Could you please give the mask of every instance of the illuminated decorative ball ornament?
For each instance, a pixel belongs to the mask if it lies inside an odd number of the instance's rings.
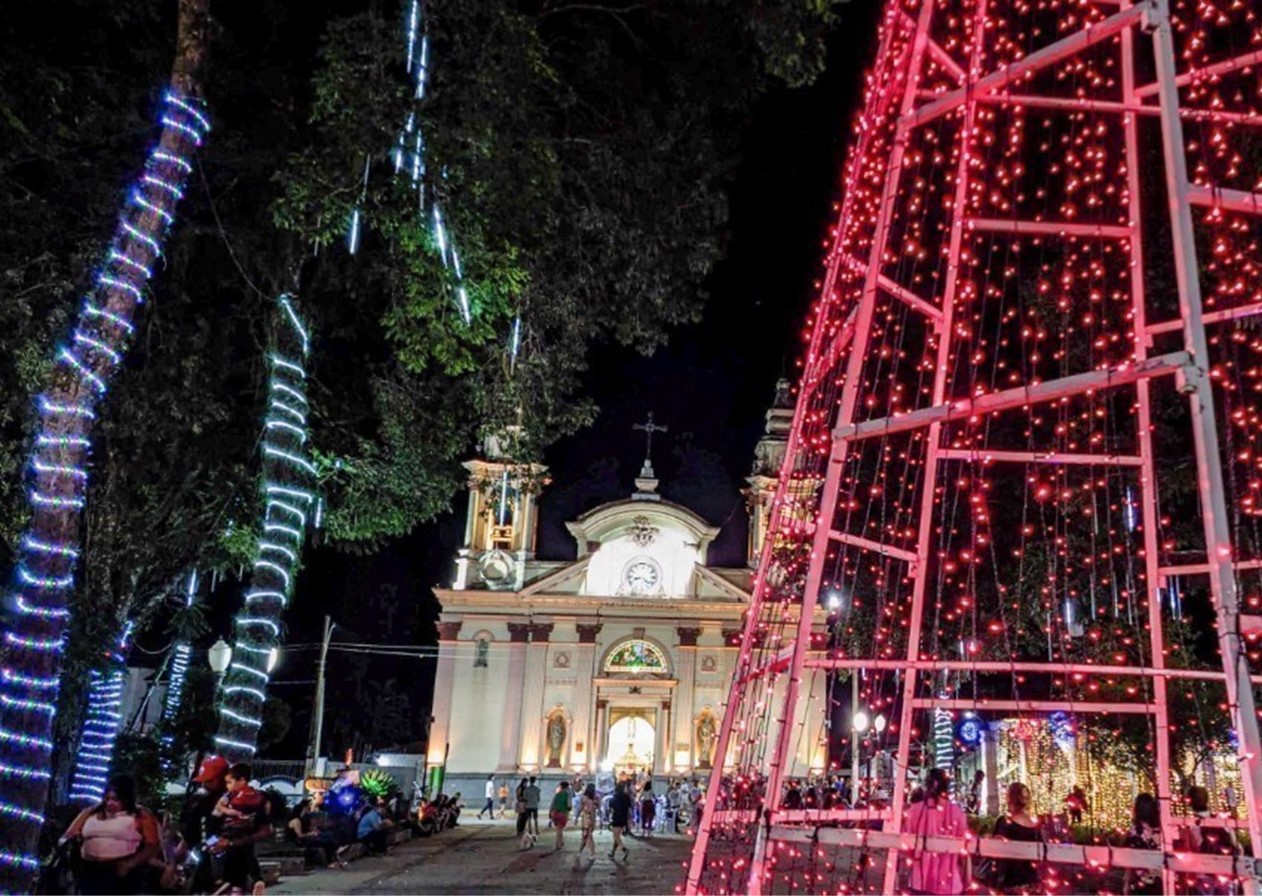
[[[0,885],[16,886],[38,867],[37,857],[27,852],[42,826],[53,747],[51,734],[70,613],[69,600],[79,555],[80,516],[86,502],[91,428],[113,372],[122,362],[147,285],[162,254],[163,245],[193,168],[192,157],[211,128],[201,99],[171,91],[164,96],[160,113],[161,135],[129,193],[113,239],[84,298],[67,341],[56,352],[51,384],[37,403],[39,421],[31,453],[30,528],[20,542],[14,588],[9,596],[3,641],[5,664],[0,670],[0,827]]]
[[[959,724],[957,728],[956,734],[959,741],[966,746],[972,747],[977,745],[981,741],[983,730],[983,723],[975,717],[970,717],[962,720]]]

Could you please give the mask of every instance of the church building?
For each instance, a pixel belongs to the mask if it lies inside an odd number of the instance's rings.
[[[565,524],[574,540],[574,559],[542,559],[535,554],[538,508],[549,480],[544,466],[514,464],[491,439],[480,457],[465,464],[470,474],[466,531],[451,587],[435,589],[443,609],[438,627],[440,643],[428,751],[430,769],[442,768],[447,790],[478,800],[488,774],[505,779],[527,774],[566,776],[650,769],[658,777],[704,774],[711,768],[751,588],[753,570],[766,528],[793,411],[787,383],[782,382],[757,449],[746,493],[749,522],[748,564],[733,569],[709,565],[708,551],[720,530],[685,506],[662,499],[651,461],[652,436],[663,429],[652,422],[636,427],[647,435],[649,450],[631,495],[591,510]],[[793,774],[822,770],[827,747],[821,741],[823,712],[812,711]]]

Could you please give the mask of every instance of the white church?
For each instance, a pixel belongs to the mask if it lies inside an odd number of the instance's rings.
[[[787,383],[781,382],[748,478],[749,564],[736,569],[710,566],[707,551],[720,530],[686,507],[661,499],[651,462],[652,417],[645,427],[651,451],[629,497],[597,507],[566,524],[575,541],[575,559],[551,560],[535,556],[538,504],[548,471],[538,464],[525,469],[503,457],[492,439],[480,458],[465,463],[470,475],[466,532],[451,587],[435,589],[442,606],[439,628],[440,645],[428,748],[429,767],[444,769],[445,790],[478,799],[487,774],[503,780],[527,774],[565,776],[650,770],[657,777],[703,774],[711,767],[756,562],[768,518],[793,412]],[[822,703],[815,703],[792,774],[823,770],[827,751],[822,739]]]

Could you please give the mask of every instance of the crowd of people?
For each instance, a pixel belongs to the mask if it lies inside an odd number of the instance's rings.
[[[679,833],[685,821],[694,825],[700,819],[704,797],[699,780],[671,779],[660,791],[655,788],[651,774],[646,771],[637,775],[624,774],[616,781],[607,781],[603,790],[594,782],[577,777],[552,784],[553,790],[547,801],[546,820],[554,835],[554,851],[564,849],[566,829],[577,827],[580,831],[579,854],[595,858],[595,831],[607,827],[614,835],[609,857],[626,861],[630,855],[626,838],[636,835],[647,838],[664,831]],[[482,804],[476,818],[496,818],[507,818],[510,814],[516,818],[516,833],[520,850],[533,849],[540,839],[540,809],[545,801],[538,776],[522,777],[510,793],[507,781],[496,782],[493,774],[485,780]]]
[[[98,894],[177,892],[193,887],[204,893],[216,889],[238,893],[262,893],[265,888],[255,850],[256,844],[272,836],[275,824],[288,812],[283,802],[251,786],[252,769],[246,763],[231,765],[221,757],[210,757],[202,764],[193,780],[198,789],[187,798],[178,816],[156,813],[137,802],[135,779],[127,775],[116,776],[107,783],[100,802],[79,812],[59,840],[54,866],[69,871],[78,892]]]
[[[980,860],[975,867],[971,855],[920,850],[912,858],[909,885],[914,892],[930,894],[962,894],[980,886],[999,893],[1022,894],[1048,892],[1058,872],[1051,864],[1029,859]],[[1030,788],[1022,782],[1013,782],[1006,789],[1006,807],[989,836],[1009,842],[1030,843],[1068,842],[1072,837],[1072,825],[1081,821],[1087,796],[1077,787],[1065,798],[1062,817],[1033,815]],[[922,837],[967,837],[970,830],[965,809],[953,799],[950,778],[943,769],[930,769],[921,788],[914,790],[903,823],[903,832]],[[1200,786],[1190,788],[1185,796],[1188,812],[1175,835],[1176,849],[1190,853],[1231,856],[1241,852],[1230,820],[1211,813],[1209,792]],[[1162,848],[1161,819],[1157,798],[1143,792],[1134,799],[1131,822],[1122,845],[1135,849],[1158,850]],[[1229,877],[1205,873],[1180,875],[1178,892],[1228,896],[1236,892],[1236,882]],[[1160,869],[1126,869],[1122,881],[1122,893],[1137,896],[1164,892]]]

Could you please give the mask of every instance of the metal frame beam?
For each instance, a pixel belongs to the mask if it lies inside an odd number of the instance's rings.
[[[1055,400],[1098,390],[1125,386],[1142,379],[1185,371],[1191,364],[1191,355],[1184,350],[1108,368],[1090,371],[1032,385],[1018,387],[936,405],[902,414],[837,427],[833,437],[839,441],[854,441],[926,427],[932,424],[953,421]]]

